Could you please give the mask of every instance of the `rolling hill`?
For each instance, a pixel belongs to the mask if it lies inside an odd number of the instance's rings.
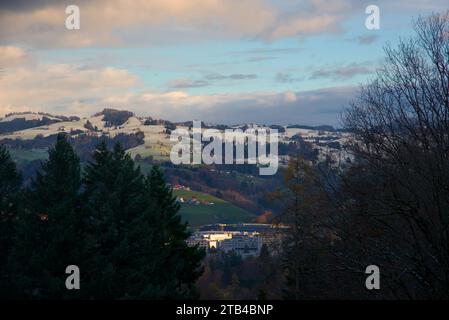
[[[183,221],[188,222],[190,227],[197,227],[201,225],[220,223],[236,223],[249,222],[256,218],[256,215],[236,206],[231,203],[208,194],[200,192],[188,190],[174,190],[174,195],[179,198],[183,198],[185,202],[181,204],[180,214]],[[16,162],[25,165],[30,161],[47,159],[48,155],[46,149],[21,150],[15,149],[10,149],[11,155]],[[144,173],[148,173],[151,166],[144,164],[139,164]],[[197,199],[199,203],[187,203],[193,199]]]
[[[148,173],[154,163],[165,167],[171,172],[171,182],[176,181],[197,190],[203,190],[215,195],[219,191],[223,191],[223,200],[207,194],[184,190],[176,190],[176,195],[188,199],[181,204],[181,216],[193,226],[216,223],[250,222],[259,213],[266,209],[263,200],[268,187],[274,187],[276,181],[261,178],[248,165],[244,167],[217,167],[205,168],[200,165],[191,167],[173,166],[170,162],[169,153],[176,142],[170,140],[170,132],[175,128],[190,130],[191,122],[187,121],[175,123],[166,120],[134,115],[132,112],[112,109],[106,109],[90,117],[64,116],[54,116],[49,114],[28,112],[8,114],[0,120],[0,142],[8,147],[14,160],[29,179],[39,167],[39,160],[47,158],[47,150],[53,143],[59,133],[67,134],[78,155],[84,163],[89,160],[96,145],[102,140],[106,140],[110,145],[119,142],[139,165],[144,173]],[[339,161],[348,157],[339,146],[351,138],[351,134],[334,129],[329,126],[314,127],[295,125],[286,126],[276,125],[239,124],[231,126],[216,124],[204,124],[203,129],[213,128],[222,132],[226,129],[239,129],[243,131],[250,129],[265,130],[273,128],[278,130],[279,150],[279,167],[285,166],[291,155],[301,149],[310,155],[325,160],[329,157]],[[193,197],[199,202],[188,201]]]

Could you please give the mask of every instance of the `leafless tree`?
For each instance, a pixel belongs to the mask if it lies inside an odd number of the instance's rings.
[[[360,94],[344,115],[344,125],[355,134],[355,138],[348,147],[357,160],[357,166],[346,172],[343,178],[339,208],[352,213],[354,233],[364,230],[366,234],[360,242],[366,246],[360,253],[374,264],[379,264],[396,296],[407,298],[449,298],[449,12],[418,18],[414,23],[416,36],[407,40],[401,40],[396,48],[389,45],[385,48],[386,59],[373,82],[361,88]]]

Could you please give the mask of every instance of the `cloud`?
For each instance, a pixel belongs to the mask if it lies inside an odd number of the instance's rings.
[[[243,55],[253,55],[280,54],[294,54],[304,50],[304,48],[300,47],[289,47],[287,48],[257,48],[249,50],[239,51],[234,51],[229,53],[232,55],[238,56]]]
[[[254,74],[235,74],[225,75],[218,73],[207,74],[204,78],[205,79],[197,80],[187,78],[177,79],[172,80],[167,83],[168,88],[173,89],[183,89],[204,87],[212,85],[214,81],[229,80],[243,80],[256,79],[258,75]]]
[[[284,98],[285,102],[296,102],[297,100],[297,96],[295,92],[291,91],[288,91],[284,93]]]
[[[202,80],[182,79],[174,79],[176,80],[172,80],[167,84],[169,88],[177,89],[184,88],[191,88],[204,87],[209,85],[210,84],[206,81]]]
[[[120,92],[124,94],[133,88],[139,88],[140,80],[126,70],[108,67],[104,68],[89,68],[65,64],[41,64],[33,67],[21,67],[5,70],[0,78],[0,114],[11,112],[28,110],[35,111],[46,111],[62,113],[70,112],[72,105],[84,105],[87,110],[104,97],[115,94]]]
[[[349,79],[354,77],[358,75],[364,75],[373,73],[376,70],[369,65],[373,65],[368,62],[363,63],[352,63],[345,66],[334,68],[324,68],[313,71],[309,79],[316,79],[327,78],[335,80]]]
[[[341,109],[352,97],[354,88],[334,88],[301,92],[288,91],[274,92],[256,92],[205,94],[190,94],[180,89],[167,92],[156,91],[144,87],[140,79],[126,70],[108,67],[94,67],[63,64],[39,64],[28,68],[19,67],[6,70],[0,78],[0,114],[21,111],[42,111],[60,114],[73,114],[88,116],[106,107],[114,107],[130,110],[142,115],[147,115],[176,121],[196,119],[218,123],[237,123],[248,122],[273,123],[336,124],[337,116]],[[177,86],[187,86],[189,81],[178,82]]]
[[[265,40],[272,41],[295,36],[305,37],[303,36],[314,35],[324,33],[333,33],[341,31],[341,28],[337,24],[340,20],[338,17],[329,15],[311,16],[302,14],[288,19],[283,23],[277,25],[270,30],[262,34],[262,38]]]
[[[80,7],[81,29],[69,31],[65,29],[65,6],[72,3],[65,1],[38,1],[27,7],[24,2],[17,7],[1,5],[0,10],[0,38],[2,42],[13,43],[25,43],[38,47],[70,47],[101,46],[146,45],[150,46],[158,42],[178,43],[182,41],[198,41],[202,39],[207,39],[237,37],[251,37],[259,33],[275,21],[276,9],[268,1],[250,0],[245,1],[233,0],[222,1],[208,0],[153,0],[149,1],[133,0],[101,0],[97,1],[82,1],[76,4]],[[249,14],[252,18],[248,19]]]
[[[211,80],[239,80],[256,79],[258,75],[254,74],[238,74],[224,75],[217,73],[212,73],[214,74],[209,74],[205,76],[206,79]]]
[[[326,1],[322,0],[305,0],[293,5],[291,1],[249,0],[244,1],[236,0],[217,1],[213,0],[153,0],[149,1],[135,0],[121,0],[75,1],[80,8],[81,30],[65,30],[65,7],[74,1],[20,1],[7,4],[0,3],[0,38],[2,43],[25,43],[31,46],[40,47],[133,46],[150,46],[160,43],[174,43],[200,41],[211,39],[259,39],[270,41],[291,37],[302,37],[341,30],[340,25],[349,11],[351,0]]]
[[[7,68],[0,75],[0,114],[21,111],[41,111],[60,114],[72,114],[88,116],[106,107],[114,107],[130,110],[140,114],[178,121],[182,120],[199,119],[210,122],[223,123],[255,122],[264,123],[296,123],[315,124],[324,123],[335,124],[337,111],[350,99],[350,91],[344,88],[327,89],[305,92],[284,91],[272,92],[252,92],[205,94],[189,94],[182,89],[208,85],[216,81],[244,81],[257,78],[256,74],[235,73],[227,74],[214,73],[206,75],[210,80],[175,79],[169,83],[171,91],[166,92],[154,90],[145,86],[140,78],[125,69],[92,65],[69,64],[65,63],[51,64],[35,61],[35,63],[24,66],[22,64]],[[10,62],[29,58],[28,52],[16,47],[0,47],[4,57]]]
[[[74,1],[60,0],[35,0],[31,1],[27,0],[15,0],[13,1],[4,1],[0,2],[0,9],[14,11],[29,11],[34,10],[40,8],[51,6],[56,4],[59,2],[64,2],[66,5],[73,4]],[[88,0],[77,0],[75,4],[79,4],[85,1],[90,1]]]
[[[295,77],[290,74],[291,73],[278,72],[276,75],[275,79],[277,82],[284,83],[290,83],[303,81],[305,78],[301,76],[302,77]]]
[[[368,34],[370,35],[366,35],[360,36],[354,39],[358,43],[362,45],[366,45],[374,43],[379,37],[377,34]]]
[[[371,2],[355,0],[304,0],[300,1],[284,0],[275,1],[271,0],[188,0],[98,0],[94,1],[86,0],[69,1],[31,0],[0,1],[0,44],[27,44],[33,47],[76,47],[95,46],[99,47],[122,46],[150,46],[162,43],[196,42],[213,39],[257,39],[269,42],[292,37],[306,37],[328,33],[342,32],[344,23],[353,16],[363,17],[363,9]],[[420,0],[402,0],[394,1],[378,0],[378,6],[391,14],[409,12],[437,11],[447,9],[447,0],[424,1]],[[65,7],[70,4],[77,4],[81,9],[81,30],[67,31],[64,24],[66,18]]]
[[[0,68],[9,68],[18,66],[23,64],[28,61],[29,57],[27,53],[22,49],[18,47],[10,46],[0,46]]]
[[[251,57],[247,59],[246,58],[246,62],[260,62],[262,61],[273,60],[277,58],[273,56],[257,56],[255,57]]]
[[[229,52],[228,55],[235,57],[245,57],[244,62],[258,62],[272,60],[279,58],[280,54],[281,55],[295,54],[305,49],[301,47],[289,47],[287,48],[257,48],[249,50],[235,51]]]
[[[291,91],[281,92],[254,92],[226,94],[192,95],[182,92],[159,93],[155,92],[145,92],[128,97],[127,101],[122,104],[117,104],[121,97],[112,98],[107,101],[122,108],[129,108],[131,105],[135,113],[177,121],[182,121],[196,119],[214,123],[222,123],[231,124],[252,122],[270,124],[292,124],[297,123],[314,125],[321,124],[338,125],[338,117],[342,110],[354,96],[356,87],[336,87],[310,91],[296,92]]]

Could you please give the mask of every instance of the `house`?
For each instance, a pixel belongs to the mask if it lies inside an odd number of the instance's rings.
[[[177,198],[178,202],[183,203],[185,203],[185,201],[184,197],[179,197]]]

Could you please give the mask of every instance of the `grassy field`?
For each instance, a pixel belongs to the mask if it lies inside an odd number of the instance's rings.
[[[187,201],[194,197],[203,202],[215,203],[213,205],[201,204],[192,204],[182,203],[180,213],[184,221],[186,221],[193,227],[207,224],[220,223],[240,223],[253,221],[252,220],[257,216],[228,202],[206,193],[188,190],[174,190],[174,194],[179,197],[183,197]],[[140,166],[143,173],[149,173],[151,169],[151,165],[144,163],[139,163]]]
[[[218,223],[238,223],[251,222],[256,216],[229,203],[220,203],[212,206],[183,204],[180,211],[183,221],[187,221],[191,227],[194,227],[202,225]]]
[[[182,203],[180,213],[184,222],[187,221],[191,227],[194,227],[207,224],[220,223],[240,223],[252,221],[256,216],[249,212],[221,199],[215,197],[211,195],[195,191],[179,190],[175,190],[174,194],[187,200],[191,199],[192,196],[201,201],[206,201],[215,204],[198,204],[200,205]]]
[[[226,201],[213,196],[212,195],[200,192],[188,190],[174,190],[174,194],[179,197],[182,197],[186,199],[190,199],[194,197],[201,201],[204,201],[216,203],[226,203]]]
[[[144,145],[140,145],[134,148],[127,150],[133,159],[138,154],[143,158],[147,158],[151,156],[153,160],[160,161],[167,161],[170,159],[170,155],[171,147],[160,143],[151,144],[147,143]]]

